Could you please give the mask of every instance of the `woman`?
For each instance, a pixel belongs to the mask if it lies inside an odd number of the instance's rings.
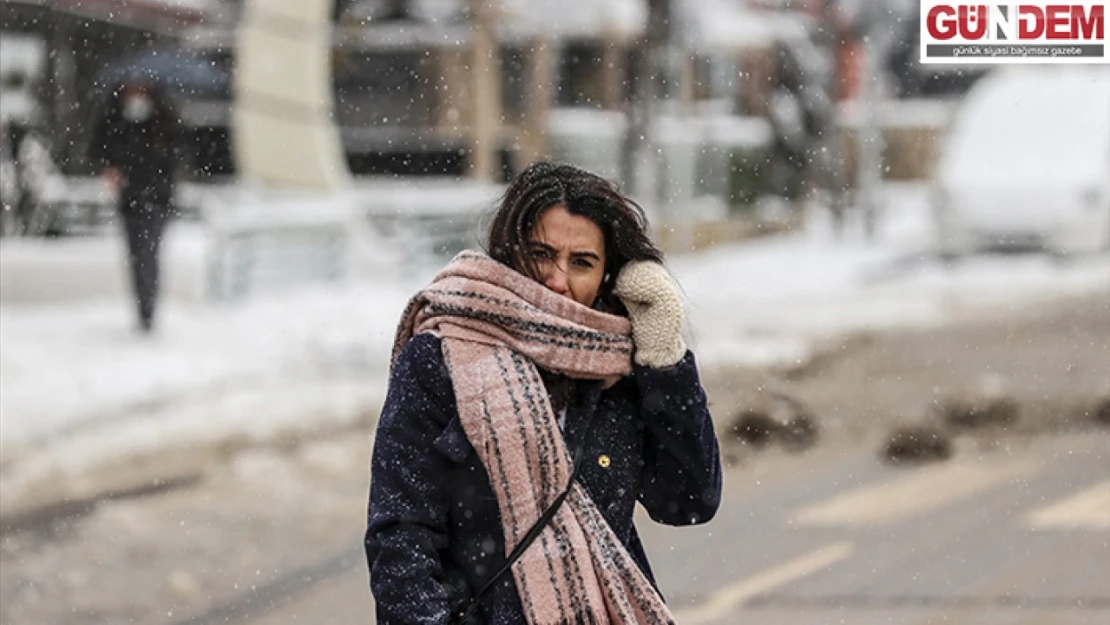
[[[152,85],[143,81],[129,81],[113,93],[96,124],[90,150],[91,159],[100,167],[109,186],[119,193],[118,209],[127,238],[132,281],[137,307],[139,330],[146,334],[152,330],[159,287],[159,253],[161,240],[172,213],[179,121],[166,96]]]
[[[539,163],[522,172],[510,185],[489,230],[489,255],[464,251],[410,302],[403,316],[394,348],[390,387],[378,427],[373,455],[366,548],[379,625],[453,623],[468,609],[473,623],[551,625],[570,623],[669,623],[673,621],[659,594],[632,519],[637,500],[655,521],[671,525],[701,524],[714,516],[722,489],[717,441],[692,354],[682,341],[682,301],[661,264],[662,254],[647,236],[643,211],[601,178],[571,166]],[[539,534],[502,575],[508,556],[535,526]]]

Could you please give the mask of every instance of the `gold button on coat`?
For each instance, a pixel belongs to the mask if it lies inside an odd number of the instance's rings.
[[[607,455],[603,454],[598,457],[598,463],[600,467],[604,468],[608,468],[611,463],[611,458]]]

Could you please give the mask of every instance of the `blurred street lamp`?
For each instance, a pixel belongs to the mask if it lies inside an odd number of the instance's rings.
[[[634,90],[629,107],[629,122],[623,150],[622,176],[633,196],[642,203],[649,212],[656,208],[658,192],[658,169],[659,165],[658,146],[653,134],[659,109],[660,91],[660,77],[667,71],[666,62],[667,47],[671,34],[671,0],[648,0],[648,15],[645,33],[636,49],[636,75],[634,79]]]
[[[892,26],[886,18],[889,12],[884,0],[861,0],[855,12],[857,30],[861,35],[863,43],[863,57],[861,65],[860,103],[863,111],[863,119],[859,131],[858,204],[862,213],[866,239],[872,241],[876,236],[877,224],[882,208],[879,190],[882,180],[884,142],[879,119],[883,95],[883,61],[889,48]]]
[[[351,180],[333,113],[334,107],[330,69],[332,0],[246,0],[237,34],[237,59],[232,86],[234,99],[232,133],[236,168],[245,180],[265,187],[330,190],[347,187]]]

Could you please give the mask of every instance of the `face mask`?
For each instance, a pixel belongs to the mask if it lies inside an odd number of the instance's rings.
[[[135,122],[143,122],[150,118],[153,112],[153,104],[149,98],[141,96],[133,96],[126,99],[123,106],[123,115],[128,121]]]

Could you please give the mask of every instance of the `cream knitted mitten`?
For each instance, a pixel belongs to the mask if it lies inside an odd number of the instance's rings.
[[[656,369],[664,369],[676,365],[685,355],[686,346],[681,335],[684,317],[682,302],[676,287],[665,268],[658,263],[647,261],[626,263],[617,278],[614,292],[622,301],[629,312],[635,349],[634,360],[637,364]]]

